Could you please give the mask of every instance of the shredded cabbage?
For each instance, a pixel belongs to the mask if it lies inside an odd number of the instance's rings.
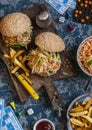
[[[61,60],[59,56],[58,59],[56,54],[52,52],[53,53],[49,52],[46,51],[38,49],[40,48],[35,48],[37,49],[30,51],[30,52],[27,59],[28,59],[28,64],[32,70],[32,73],[35,73],[42,76],[48,76],[52,75],[57,72],[57,71],[60,67],[61,63]]]

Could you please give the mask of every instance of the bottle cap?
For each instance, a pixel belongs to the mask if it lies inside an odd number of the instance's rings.
[[[51,23],[51,18],[48,12],[47,11],[43,11],[41,12],[40,12],[36,18],[36,23],[39,27],[43,28],[47,28]]]
[[[38,16],[39,20],[45,21],[44,20],[48,19],[49,15],[50,14],[46,11],[41,12]]]

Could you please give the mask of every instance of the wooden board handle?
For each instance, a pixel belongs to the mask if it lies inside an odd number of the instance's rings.
[[[56,110],[58,113],[59,118],[61,115],[62,110],[63,110],[60,106],[60,105],[62,102],[61,96],[60,95],[58,91],[52,82],[48,82],[45,86],[45,88],[47,92],[52,105],[54,110]]]
[[[53,99],[55,103],[56,104],[60,104],[62,101],[61,97],[58,91],[52,82],[47,82],[49,83],[45,84],[45,88],[47,92],[52,105],[53,105]]]

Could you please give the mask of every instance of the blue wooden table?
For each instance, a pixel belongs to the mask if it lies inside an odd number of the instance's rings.
[[[62,105],[65,111],[63,112],[61,117],[58,117],[56,112],[52,109],[51,105],[45,90],[44,88],[41,88],[38,92],[40,96],[40,100],[38,101],[34,101],[31,97],[26,101],[24,103],[20,103],[17,94],[11,81],[6,67],[2,60],[0,58],[0,98],[6,99],[5,100],[6,106],[9,105],[10,101],[15,101],[16,105],[16,112],[22,108],[26,110],[25,111],[29,108],[32,108],[34,112],[34,114],[30,116],[28,116],[25,112],[22,116],[18,117],[24,129],[25,130],[31,130],[33,127],[34,123],[38,120],[42,118],[47,118],[54,122],[56,129],[57,130],[67,130],[66,123],[66,111],[69,104],[73,99],[82,94],[87,92],[91,92],[92,90],[92,80],[89,79],[92,79],[81,71],[77,64],[76,57],[76,53],[78,46],[81,42],[83,40],[89,36],[91,36],[92,34],[92,26],[90,25],[74,23],[72,20],[73,19],[66,19],[64,23],[60,23],[58,20],[61,15],[56,12],[58,11],[55,10],[43,0],[0,0],[0,17],[12,12],[21,11],[33,6],[41,3],[45,3],[46,4],[48,9],[51,14],[51,16],[55,23],[56,27],[58,31],[59,36],[63,39],[66,45],[66,50],[68,50],[70,52],[72,59],[75,63],[77,67],[78,75],[75,77],[59,80],[54,82],[63,99],[63,103]],[[74,28],[74,30],[70,32],[67,28],[67,24],[69,24],[73,26]]]

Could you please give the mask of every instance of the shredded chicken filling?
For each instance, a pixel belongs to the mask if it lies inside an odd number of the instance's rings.
[[[14,37],[10,37],[2,36],[4,42],[10,45],[10,46],[13,45],[19,44],[23,46],[24,43],[24,45],[29,43],[31,41],[32,29],[31,29],[25,32],[21,35]]]

